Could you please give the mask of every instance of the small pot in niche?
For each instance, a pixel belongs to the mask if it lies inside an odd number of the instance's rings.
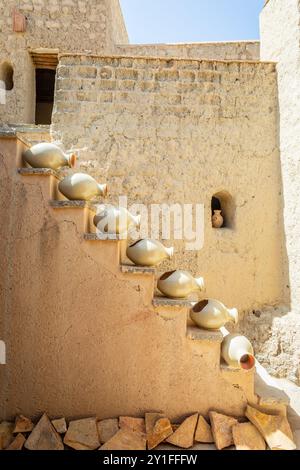
[[[129,228],[133,226],[138,227],[140,226],[141,219],[141,215],[133,216],[126,208],[122,207],[106,206],[100,213],[96,214],[93,221],[95,225],[100,232],[109,234],[113,235],[118,234],[122,234],[126,233]]]
[[[108,192],[107,184],[98,184],[96,180],[88,174],[80,173],[76,173],[66,177],[59,183],[58,188],[61,193],[69,200],[82,200],[89,201],[97,198],[101,196],[106,197]]]
[[[247,370],[251,370],[255,365],[255,361],[253,348],[250,342],[246,337],[239,334],[228,334],[224,339],[222,343],[221,349],[221,353],[222,357],[229,366],[233,368]]]
[[[134,243],[128,247],[126,252],[127,256],[135,265],[140,266],[155,266],[164,260],[172,258],[174,251],[174,247],[168,248],[161,243],[157,240],[146,239],[142,239]]]
[[[28,149],[23,153],[23,157],[24,161],[34,168],[47,168],[55,170],[58,170],[63,167],[74,167],[76,163],[76,155],[72,154],[69,155],[64,153],[61,148],[56,145],[52,143],[45,142],[37,144]]]
[[[222,211],[220,210],[214,210],[214,213],[212,217],[212,224],[213,228],[220,228],[222,227],[224,223],[224,219],[222,215],[221,216]]]
[[[204,288],[204,280],[202,277],[194,278],[189,272],[181,270],[177,270],[168,272],[161,276],[158,281],[157,286],[160,291],[166,296],[170,298],[185,298],[191,293],[198,290],[202,291]]]
[[[215,330],[219,329],[229,322],[238,323],[238,312],[236,308],[230,309],[226,308],[224,304],[216,300],[210,299],[206,299],[201,301],[194,305],[190,312],[190,317],[198,327],[211,330]]]

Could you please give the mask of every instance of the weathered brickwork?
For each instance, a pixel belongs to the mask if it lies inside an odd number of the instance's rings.
[[[127,194],[130,203],[205,203],[205,247],[197,252],[187,252],[182,242],[175,241],[177,251],[173,266],[188,268],[195,274],[202,274],[206,279],[208,295],[245,309],[280,302],[283,294],[281,206],[280,173],[277,142],[277,113],[275,64],[266,63],[226,62],[162,59],[141,59],[129,57],[107,57],[63,56],[59,65],[52,131],[54,139],[61,140],[66,147],[79,150],[81,166],[99,179],[109,181],[112,201],[117,202],[118,194]],[[235,207],[235,220],[233,229],[213,230],[211,224],[210,197],[222,190],[231,193]]]

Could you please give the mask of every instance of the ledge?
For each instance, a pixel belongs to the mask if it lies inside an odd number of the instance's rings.
[[[121,271],[124,273],[140,274],[144,274],[155,275],[156,271],[156,269],[151,267],[147,267],[131,265],[121,265]]]
[[[195,302],[188,299],[171,299],[166,297],[160,296],[155,296],[152,303],[153,303],[154,307],[163,307],[180,308],[185,307],[190,308],[194,306]]]
[[[95,233],[85,233],[84,235],[84,239],[88,241],[117,241],[124,240],[124,238],[120,238],[120,236],[118,235],[107,235],[107,238],[99,238],[97,234]]]
[[[70,201],[65,200],[61,201],[51,200],[49,205],[55,209],[72,209],[76,208],[81,209],[87,208],[95,212],[96,212],[96,210],[93,204],[87,201],[80,200]]]
[[[223,361],[221,361],[220,368],[223,372],[231,373],[235,374],[239,373],[248,374],[255,372],[256,368],[255,365],[252,369],[248,370],[243,369],[239,368],[235,368],[231,367]]]
[[[4,127],[0,127],[0,136],[6,137],[10,137],[17,136],[18,133],[42,133],[49,132],[50,130],[50,126],[48,125],[42,126],[38,125],[38,126],[28,124],[28,125],[24,124],[16,125],[12,124]]]
[[[64,179],[62,178],[64,177],[60,176],[58,172],[52,169],[46,168],[18,168],[18,173],[23,176],[37,176],[35,175],[44,176],[53,176],[60,180]]]
[[[187,338],[195,341],[204,340],[212,341],[220,343],[223,341],[223,337],[222,333],[218,330],[216,331],[206,330],[199,328],[195,326],[189,326],[187,329],[187,335],[186,333]]]

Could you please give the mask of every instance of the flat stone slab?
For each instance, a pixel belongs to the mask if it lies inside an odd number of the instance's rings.
[[[190,308],[194,306],[195,302],[187,299],[170,299],[166,297],[160,296],[155,296],[153,300],[153,303],[154,307],[167,307],[176,308],[176,307],[180,308],[185,307]]]
[[[25,448],[29,450],[50,450],[48,451],[57,450],[64,450],[64,446],[61,439],[60,435],[56,431],[52,425],[47,415],[44,414],[29,436],[25,444]]]
[[[146,450],[146,440],[145,435],[138,432],[134,432],[128,428],[124,428],[119,430],[117,434],[116,434],[99,449],[100,451],[113,450]]]
[[[120,429],[127,428],[131,429],[134,432],[138,432],[144,434],[146,433],[145,423],[145,419],[143,418],[138,418],[122,416],[119,419],[119,425]]]
[[[18,168],[18,173],[23,176],[37,176],[35,175],[42,176],[53,176],[59,180],[62,180],[63,178],[58,172],[52,169],[48,168]]]
[[[13,431],[15,426],[14,423],[4,421],[0,423],[0,450],[3,450],[7,448],[11,443],[14,439]]]
[[[119,420],[117,419],[106,419],[97,422],[97,426],[99,438],[101,443],[103,444],[110,440],[119,430]]]
[[[96,210],[93,204],[93,203],[87,201],[79,200],[72,201],[64,200],[60,201],[56,200],[51,200],[50,202],[50,206],[55,209],[82,209],[87,208],[95,212],[96,212]]]
[[[232,429],[238,422],[235,418],[218,413],[214,412],[209,413],[212,431],[213,436],[215,444],[218,450],[221,450],[234,444],[233,438]]]
[[[144,274],[155,275],[157,269],[149,267],[145,267],[130,265],[121,265],[121,271],[124,273],[140,274]]]
[[[239,423],[232,428],[233,439],[236,449],[236,450],[247,451],[251,450],[252,451],[262,451],[266,450],[266,444],[262,436],[255,426],[251,423]]]
[[[65,418],[59,418],[61,419],[56,419],[51,421],[51,422],[55,429],[59,434],[65,434],[67,431],[67,424]]]
[[[171,423],[168,418],[166,418],[163,414],[159,413],[146,413],[145,416],[146,434],[147,438],[148,450],[152,450],[164,441],[173,434],[173,429]]]
[[[12,442],[7,448],[6,450],[11,451],[18,451],[22,450],[24,445],[26,441],[26,439],[23,434],[19,433]]]
[[[295,445],[293,434],[288,421],[286,417],[281,415],[271,415],[263,413],[256,409],[248,405],[246,411],[246,416],[249,420],[258,430],[263,436],[268,445],[271,450],[296,450],[296,443]]]
[[[18,416],[17,417],[15,423],[14,434],[29,432],[33,431],[34,425],[30,419],[22,415]]]
[[[199,443],[214,443],[213,435],[212,434],[211,427],[207,422],[203,416],[199,415],[199,417],[196,429],[195,436],[195,441]]]
[[[69,427],[64,439],[64,443],[70,447],[76,450],[95,450],[99,448],[100,444],[97,427],[96,418],[88,418],[69,422]]]
[[[182,424],[180,424],[173,434],[168,438],[167,437],[166,442],[175,446],[186,449],[193,447],[194,441],[194,436],[197,423],[198,419],[198,414],[194,414],[184,420]]]
[[[187,329],[187,335],[186,333],[187,338],[196,341],[203,340],[214,341],[220,343],[223,341],[223,336],[221,332],[219,331],[213,331],[201,329],[197,327],[192,326],[188,326]]]

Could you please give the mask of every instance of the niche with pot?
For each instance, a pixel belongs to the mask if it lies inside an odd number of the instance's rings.
[[[224,190],[217,193],[212,196],[211,205],[212,224],[213,228],[218,229],[222,229],[227,228],[231,229],[234,228],[235,216],[235,207],[234,200],[230,193]]]

